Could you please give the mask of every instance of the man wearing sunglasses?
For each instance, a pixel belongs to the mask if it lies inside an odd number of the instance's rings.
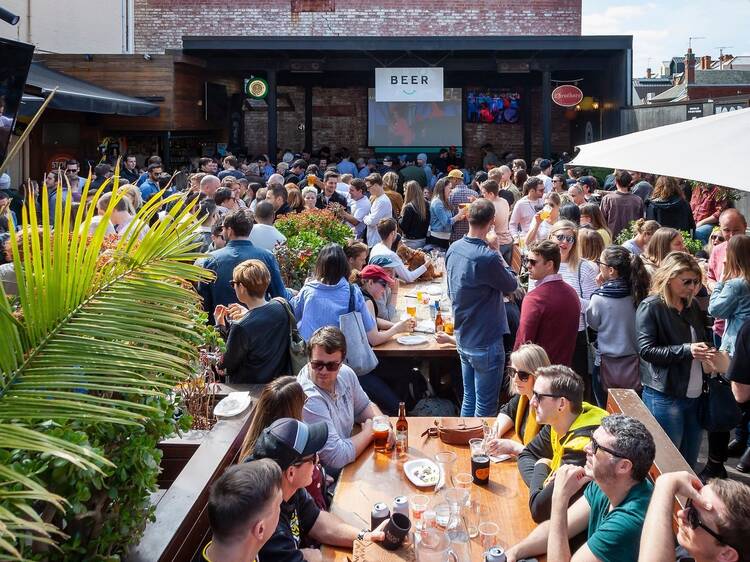
[[[674,538],[695,562],[742,562],[750,560],[750,486],[737,481],[716,479],[705,485],[690,472],[675,472],[661,475],[656,481],[652,499],[644,522],[639,562],[671,562],[675,560]],[[673,531],[675,496],[687,499],[685,507],[677,512],[677,533],[675,538]]]
[[[615,415],[603,418],[585,448],[586,466],[564,465],[557,471],[552,502],[551,519],[538,527],[523,541],[506,552],[508,562],[515,562],[519,559],[546,553],[548,560],[558,562],[598,562],[637,562],[640,537],[653,488],[647,477],[655,455],[655,445],[652,435],[640,421],[624,415]],[[587,531],[587,541],[575,552],[570,551],[569,539]],[[569,506],[569,502],[590,482],[582,495]]]
[[[591,436],[607,415],[606,411],[583,401],[584,383],[582,377],[569,368],[561,365],[554,365],[537,369],[533,393],[529,405],[533,409],[538,425],[546,425],[518,456],[517,464],[522,477],[529,488],[529,506],[533,520],[540,523],[550,518],[557,470],[564,465],[584,466],[586,459],[585,447],[589,444]]]
[[[367,529],[360,530],[347,524],[334,515],[319,509],[305,488],[311,484],[314,466],[318,461],[318,453],[324,446],[328,437],[328,429],[325,423],[308,424],[291,418],[280,418],[262,432],[248,460],[271,459],[278,464],[282,471],[281,479],[282,503],[276,530],[261,549],[258,556],[258,562],[316,562],[322,560],[321,552],[317,549],[299,548],[306,537],[318,543],[334,546],[351,547],[356,538],[379,541],[383,539],[383,532],[371,532]]]
[[[307,423],[319,422],[327,425],[327,439],[320,451],[321,462],[327,468],[335,472],[354,461],[373,441],[373,418],[383,413],[370,399],[363,389],[356,374],[349,366],[343,364],[347,348],[347,341],[339,328],[327,326],[317,330],[308,341],[309,362],[300,372],[297,378],[307,396],[302,415]],[[352,436],[354,422],[361,424],[361,431]]]

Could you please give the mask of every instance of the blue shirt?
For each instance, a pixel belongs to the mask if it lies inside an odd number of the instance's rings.
[[[447,208],[445,206],[439,197],[433,197],[430,203],[430,233],[440,232],[450,234],[452,230],[453,220],[452,222],[453,213]]]
[[[360,169],[357,175],[360,179],[364,179],[369,175],[372,173],[369,168],[368,166],[365,166],[361,169]]]
[[[724,281],[720,281],[716,284],[709,301],[708,312],[713,317],[727,320],[724,333],[722,337],[720,351],[726,351],[729,355],[733,355],[738,332],[742,326],[750,317],[750,284],[743,278],[739,277]]]
[[[499,253],[491,249],[484,240],[473,238],[467,235],[450,246],[446,254],[447,279],[449,296],[452,302],[456,340],[459,348],[476,349],[498,343],[509,330],[504,306],[503,293],[513,292],[517,287],[516,276],[507,266]]]
[[[141,192],[141,196],[144,202],[148,201],[152,197],[157,194],[160,190],[159,185],[151,180],[152,179],[148,179],[141,184],[140,184],[139,188]]]
[[[204,307],[211,317],[216,306],[220,304],[225,305],[238,302],[235,292],[230,282],[233,278],[232,274],[235,267],[242,262],[251,259],[262,260],[269,270],[271,279],[268,292],[271,297],[279,297],[288,298],[276,259],[271,252],[253,245],[248,239],[242,240],[230,240],[224,248],[211,252],[201,266],[216,273],[216,279],[211,282],[203,282],[198,284],[198,291],[204,300]]]
[[[136,186],[140,187],[148,178],[148,172],[143,172],[138,179],[136,183]]]
[[[346,278],[341,278],[336,285],[328,285],[318,281],[310,281],[305,284],[296,296],[292,298],[291,304],[298,322],[298,328],[301,335],[305,340],[309,340],[313,333],[319,328],[326,326],[332,326],[339,327],[339,317],[348,312],[349,298],[349,284]],[[375,327],[375,321],[366,308],[365,302],[359,287],[354,286],[354,310],[361,313],[365,331],[368,332]]]
[[[348,160],[343,160],[337,164],[337,171],[341,174],[351,174],[353,177],[357,177],[358,172],[357,168],[355,164]]]

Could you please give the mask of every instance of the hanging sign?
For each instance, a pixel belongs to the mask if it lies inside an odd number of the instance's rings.
[[[424,68],[375,68],[375,92],[376,102],[418,102],[431,101],[440,102],[444,101],[443,82],[443,67],[428,67]]]
[[[246,79],[244,84],[246,95],[254,99],[263,99],[267,96],[269,88],[267,82],[261,78],[255,78],[251,79]]]
[[[562,85],[555,88],[552,92],[551,96],[553,101],[558,105],[565,107],[571,107],[575,106],[581,102],[583,98],[583,93],[577,86],[567,84],[569,85]]]

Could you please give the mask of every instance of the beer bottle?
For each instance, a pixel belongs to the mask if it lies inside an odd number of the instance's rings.
[[[399,416],[396,425],[396,442],[397,452],[400,454],[405,454],[408,450],[408,423],[406,417],[405,406],[405,402],[399,402]]]
[[[439,303],[437,300],[435,304],[436,311],[435,320],[435,334],[444,330],[444,322],[441,313]]]

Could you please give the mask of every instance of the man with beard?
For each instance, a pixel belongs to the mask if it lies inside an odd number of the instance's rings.
[[[638,558],[641,533],[653,488],[647,477],[655,455],[655,445],[652,435],[641,422],[629,416],[611,415],[602,420],[585,449],[587,458],[585,467],[564,464],[556,473],[550,520],[541,524],[525,539],[506,551],[507,562],[516,562],[521,559],[546,553],[547,559],[559,562],[597,562],[636,562]],[[569,539],[587,530],[587,540],[574,554],[570,550]],[[582,496],[568,508],[569,500],[590,481]]]

